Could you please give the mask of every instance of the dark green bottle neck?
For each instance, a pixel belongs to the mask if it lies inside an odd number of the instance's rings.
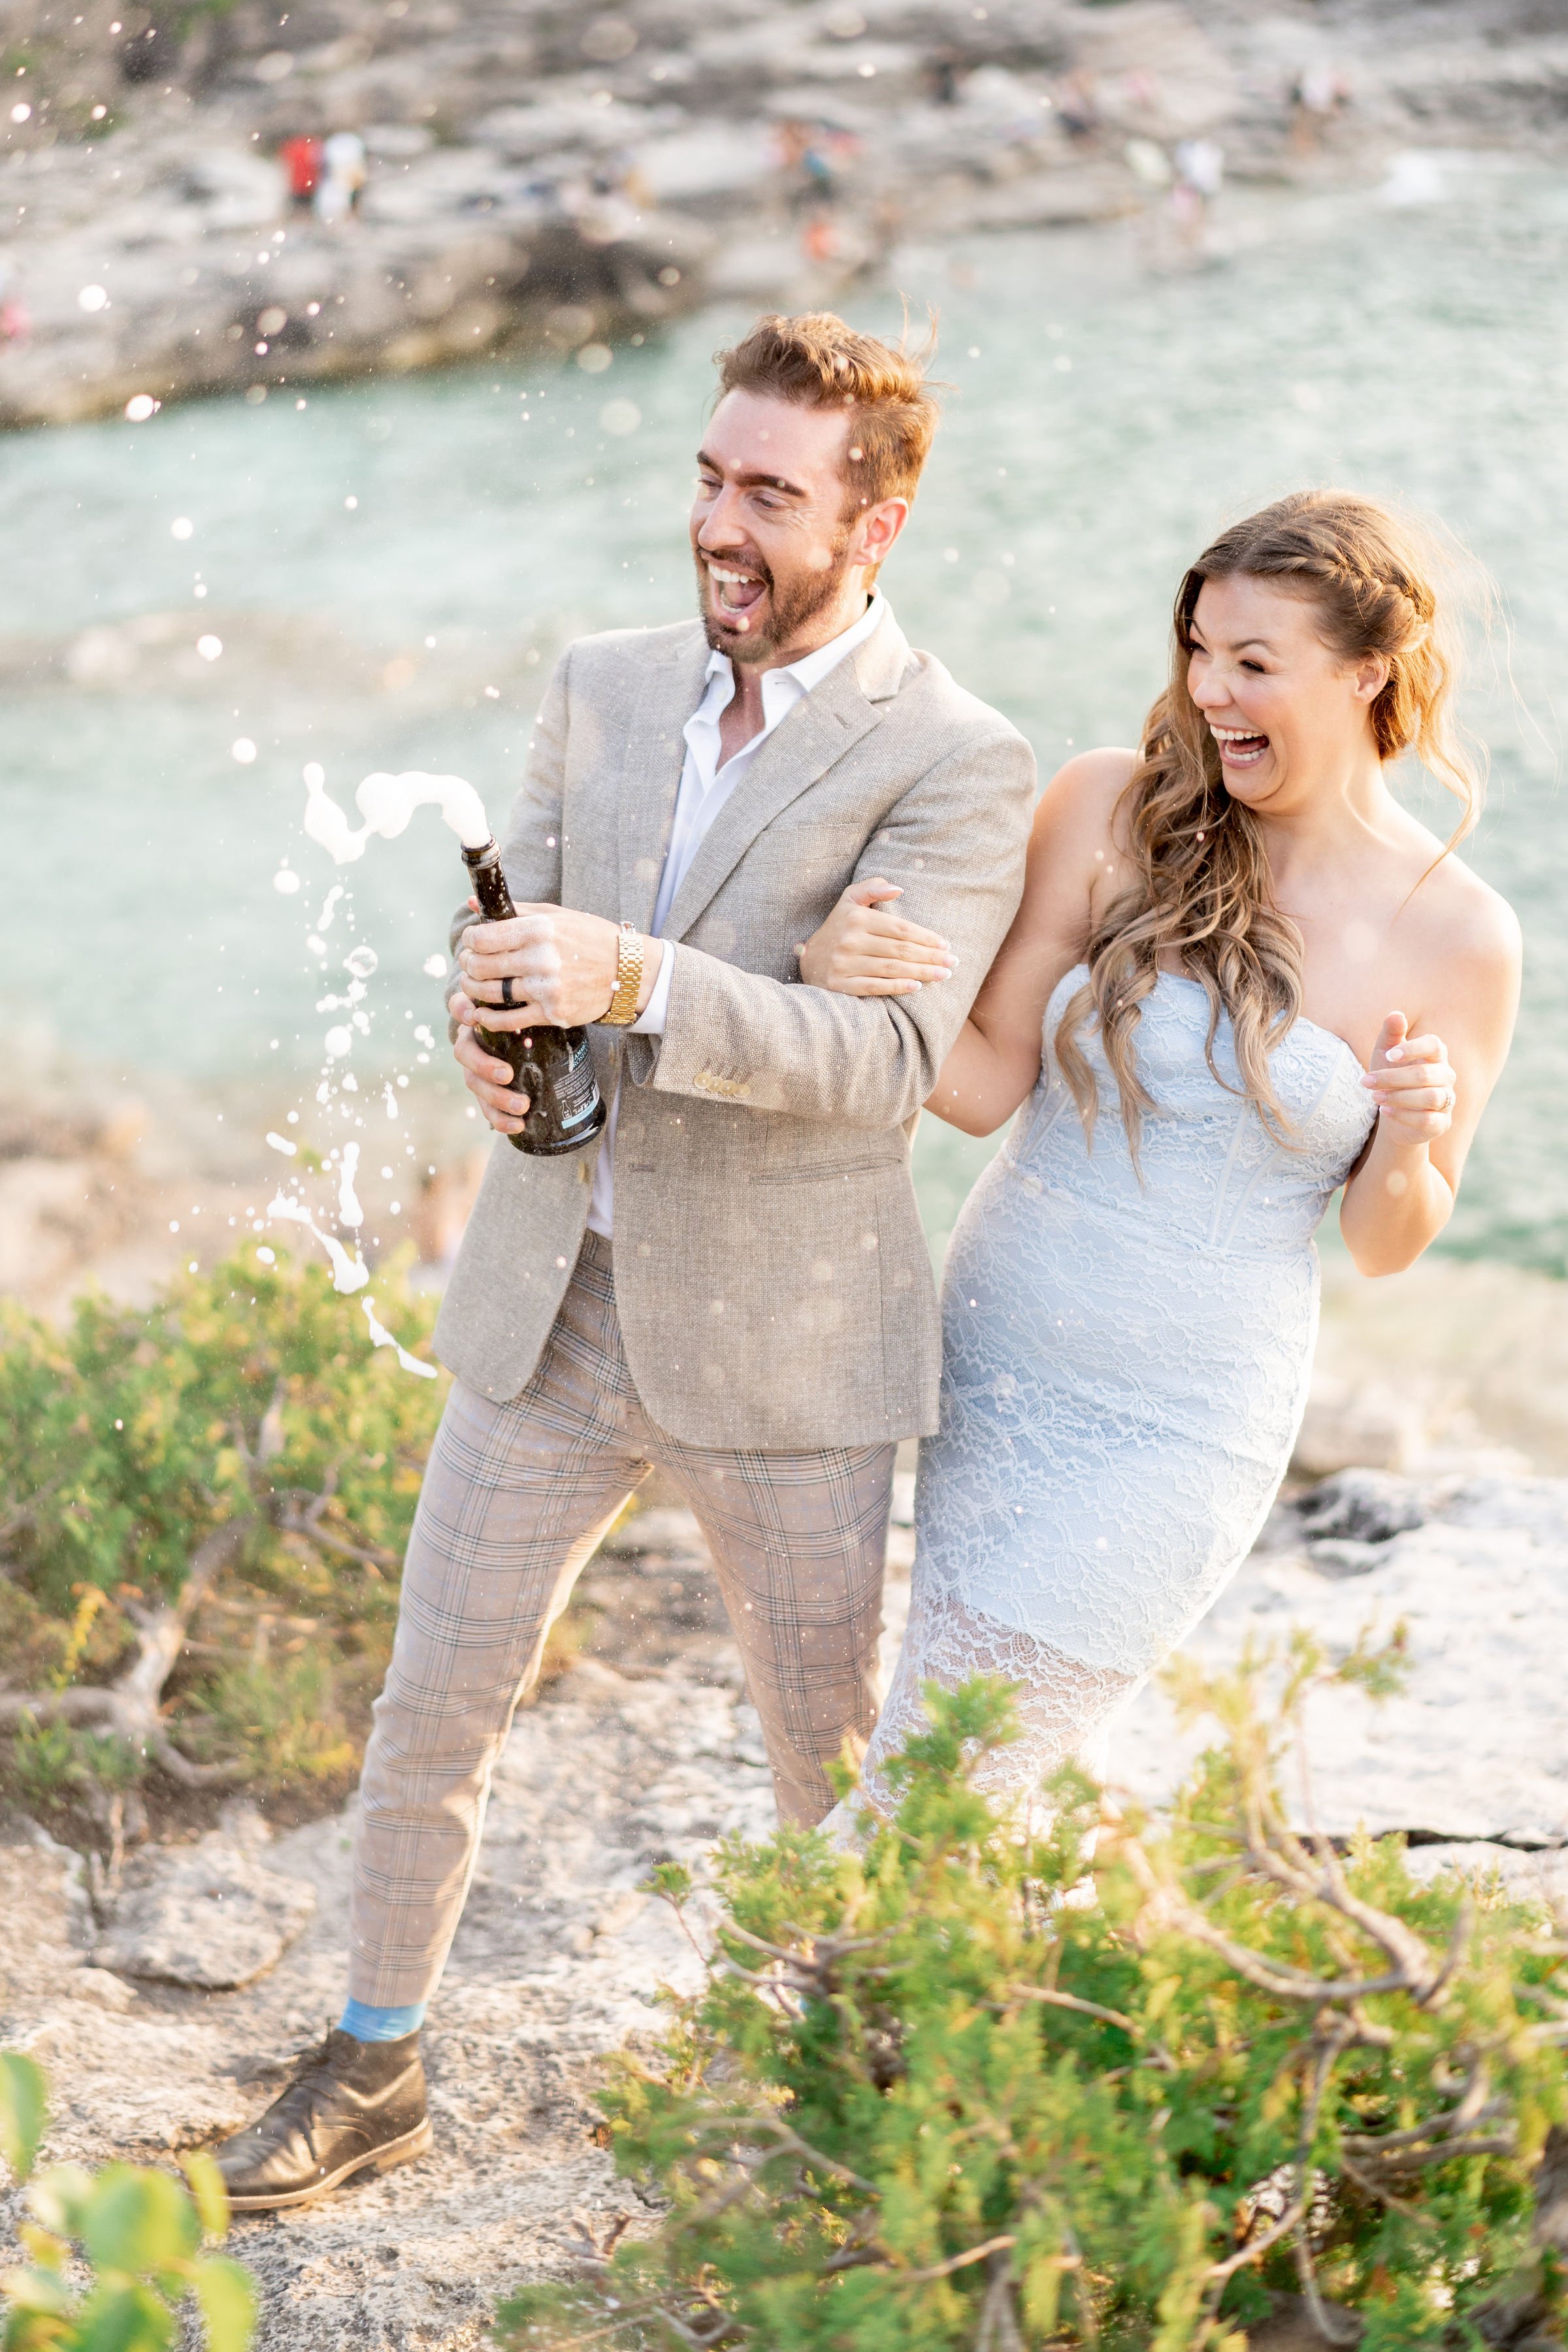
[[[510,919],[515,912],[496,842],[492,839],[480,848],[475,849],[463,845],[462,854],[471,876],[481,915],[488,922]]]

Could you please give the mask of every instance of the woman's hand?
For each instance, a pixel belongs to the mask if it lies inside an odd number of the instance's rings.
[[[948,978],[957,961],[949,944],[938,935],[893,914],[878,911],[881,904],[901,897],[901,888],[874,877],[849,885],[813,937],[797,950],[802,979],[811,986],[862,997],[896,996],[915,992],[923,983]]]
[[[1379,1105],[1381,1129],[1402,1146],[1429,1145],[1447,1132],[1453,1122],[1457,1080],[1444,1041],[1433,1034],[1409,1038],[1407,1019],[1400,1011],[1387,1014],[1374,1047],[1371,1067],[1362,1081]]]

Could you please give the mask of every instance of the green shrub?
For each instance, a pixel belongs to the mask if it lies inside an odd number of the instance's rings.
[[[745,2346],[762,2352],[997,2352],[1094,2344],[1154,2352],[1238,2352],[1277,2288],[1303,2292],[1329,2337],[1359,2334],[1363,2352],[1482,2344],[1481,2321],[1506,2306],[1527,2328],[1561,2326],[1564,2282],[1531,2230],[1542,2147],[1567,2113],[1564,1954],[1528,1906],[1409,1878],[1398,1843],[1358,1841],[1349,1853],[1290,1832],[1278,1790],[1284,1735],[1264,1729],[1251,1671],[1213,1685],[1187,1677],[1185,1702],[1217,1712],[1225,1730],[1166,1822],[1101,1815],[1098,1790],[1069,1770],[1054,1786],[1055,1824],[1039,1835],[1009,1827],[972,1784],[971,1758],[1010,1736],[1010,1699],[995,1684],[930,1695],[931,1724],[899,1765],[900,1810],[857,1859],[801,1831],[720,1852],[723,1917],[700,1994],[678,2004],[657,2064],[618,2060],[603,2101],[618,2167],[668,2206],[653,2233],[586,2249],[578,2279],[522,2289],[500,2313],[501,2340],[520,2352],[575,2346]],[[1285,1725],[1323,1670],[1303,1644],[1289,1664]],[[1376,1683],[1387,1663],[1358,1654],[1338,1671]],[[683,1907],[690,1888],[675,1867],[659,1874],[662,1891]],[[1099,1827],[1091,1891],[1083,1885],[1089,1832]]]
[[[313,1782],[337,1783],[358,1766],[359,1742],[350,1734],[341,1699],[341,1677],[329,1659],[310,1651],[295,1658],[237,1664],[201,1684],[197,1694],[206,1714],[199,1739],[202,1747],[244,1759],[247,1785],[259,1790]]]
[[[146,1311],[89,1297],[64,1334],[12,1309],[0,1311],[0,1624],[12,1676],[0,1700],[0,1764],[21,1794],[70,1796],[87,1781],[112,1790],[151,1763],[176,1781],[348,1776],[358,1748],[347,1717],[362,1717],[390,1647],[400,1563],[445,1383],[410,1375],[387,1349],[372,1349],[363,1318],[318,1266],[282,1256],[268,1265],[248,1244],[211,1274],[181,1279]],[[376,1310],[410,1350],[420,1350],[431,1321],[428,1302],[409,1298],[395,1264],[377,1270]]]
[[[188,2189],[168,2174],[116,2163],[92,2175],[78,2165],[59,2164],[34,2177],[34,2165],[46,2124],[46,2082],[37,2063],[18,2053],[0,2052],[0,2146],[19,2182],[27,2182],[30,2217],[19,2230],[30,2263],[0,2276],[3,2352],[166,2352],[181,2336],[179,2305],[194,2297],[209,2352],[247,2352],[256,2327],[254,2281],[239,2264],[203,2248],[223,2240],[228,2215],[222,2180],[213,2158],[200,2152],[184,2159]],[[77,2262],[86,2264],[89,2283],[79,2290],[69,2273]]]

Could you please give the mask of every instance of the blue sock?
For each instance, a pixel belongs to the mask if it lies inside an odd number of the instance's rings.
[[[426,2003],[417,2002],[397,2007],[377,2007],[349,1999],[340,2021],[339,2030],[365,2043],[387,2042],[397,2040],[421,2028],[426,2011]]]

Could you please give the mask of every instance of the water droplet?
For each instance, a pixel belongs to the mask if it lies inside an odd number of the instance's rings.
[[[98,312],[107,307],[110,299],[105,289],[98,285],[89,285],[80,289],[78,296],[79,306],[83,311],[90,313]]]
[[[258,757],[258,747],[251,739],[242,737],[236,740],[231,746],[231,754],[237,762],[247,765],[253,763]]]
[[[317,1225],[304,1203],[279,1192],[268,1205],[268,1218],[279,1218],[306,1225],[322,1244],[332,1265],[334,1288],[346,1295],[363,1287],[370,1278],[369,1271],[356,1253],[353,1259],[334,1236],[323,1233]]]
[[[447,971],[447,961],[445,956],[439,953],[434,953],[426,960],[422,968],[426,975],[435,978],[444,977]],[[422,1033],[416,1029],[416,1035]]]
[[[365,944],[354,948],[343,961],[343,968],[348,971],[358,980],[366,980],[374,973],[378,966],[378,958],[375,951]]]
[[[273,877],[273,888],[283,895],[294,895],[300,888],[300,877],[289,868],[281,868]]]
[[[134,395],[126,403],[123,413],[127,420],[135,423],[147,421],[157,412],[161,405],[160,402],[149,394],[142,394]]]
[[[339,1188],[339,1221],[347,1225],[356,1227],[363,1222],[363,1213],[354,1188],[360,1149],[358,1144],[351,1141],[343,1149]]]
[[[396,1341],[395,1336],[381,1324],[376,1316],[371,1299],[367,1297],[361,1302],[366,1319],[373,1345],[377,1348],[391,1346],[395,1349],[400,1363],[404,1369],[422,1378],[433,1379],[437,1376],[437,1367],[424,1362],[412,1355]]]

